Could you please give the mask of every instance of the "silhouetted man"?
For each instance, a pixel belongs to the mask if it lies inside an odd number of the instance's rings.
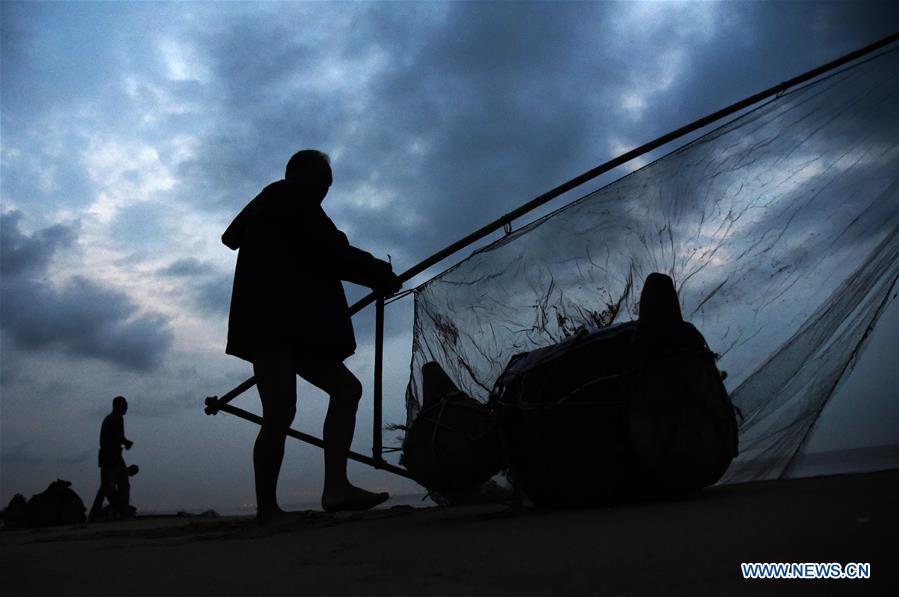
[[[109,501],[111,511],[121,516],[127,516],[131,514],[129,506],[130,500],[130,492],[129,471],[122,457],[122,446],[129,450],[134,444],[124,436],[124,416],[129,408],[124,396],[116,396],[112,403],[112,412],[105,417],[101,426],[98,462],[101,472],[101,484],[91,509],[90,518],[95,519],[101,516],[104,496]]]
[[[322,433],[325,445],[325,479],[321,505],[327,511],[368,509],[388,499],[387,493],[373,493],[351,485],[346,476],[347,458],[354,432],[356,411],[363,390],[359,381],[342,362],[355,351],[356,345],[342,280],[367,286],[387,295],[401,287],[389,264],[349,244],[346,235],[336,228],[320,206],[333,182],[328,156],[316,150],[302,150],[288,161],[285,178],[269,185],[241,211],[222,236],[222,242],[232,249],[239,249],[230,308],[227,353],[252,362],[263,409],[263,422],[253,450],[258,520],[265,522],[283,514],[276,500],[276,487],[284,451],[285,438],[296,412],[296,374],[325,391],[331,397]]]

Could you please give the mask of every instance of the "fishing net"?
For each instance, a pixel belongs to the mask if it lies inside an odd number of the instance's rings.
[[[407,392],[408,423],[414,420],[422,407],[422,365],[435,360],[461,391],[483,403],[513,355],[556,343],[580,331],[635,319],[642,282],[650,272],[663,272],[674,279],[684,317],[700,329],[728,375],[725,385],[743,416],[739,432],[741,453],[724,478],[725,483],[784,475],[887,302],[899,271],[899,62],[893,51],[783,94],[646,166],[494,242],[415,289],[415,315],[411,380]]]

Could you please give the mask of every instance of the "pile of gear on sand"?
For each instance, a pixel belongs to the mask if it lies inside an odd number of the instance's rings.
[[[84,503],[75,491],[71,489],[71,482],[57,478],[45,491],[34,495],[26,501],[23,495],[17,493],[11,500],[3,514],[4,529],[31,528],[60,525],[74,525],[86,523],[86,509]]]
[[[538,506],[567,507],[664,497],[697,491],[718,481],[737,454],[737,413],[723,385],[725,373],[718,370],[715,356],[698,330],[683,319],[672,279],[658,272],[647,276],[639,303],[639,320],[585,331],[556,344],[513,356],[495,383],[488,401],[484,404],[461,392],[435,361],[423,366],[423,408],[405,432],[402,463],[439,504],[490,500],[495,497],[525,497]],[[509,481],[507,490],[495,480]]]
[[[15,494],[2,514],[4,529],[34,528],[61,525],[77,525],[86,523],[88,519],[84,503],[80,497],[71,487],[72,483],[62,479],[58,479],[49,485],[45,491],[34,495],[28,500],[21,494]],[[90,523],[134,518],[137,514],[137,509],[128,503],[122,511],[110,503],[101,506],[104,497],[101,489],[95,502],[96,509],[91,512],[89,518]],[[139,467],[133,464],[126,467],[127,474],[130,478],[139,472]]]

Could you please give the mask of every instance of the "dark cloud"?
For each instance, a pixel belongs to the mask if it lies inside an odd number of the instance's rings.
[[[416,15],[374,6],[359,13],[359,34],[337,46],[341,57],[354,61],[381,51],[386,57],[371,83],[351,95],[319,89],[316,84],[332,55],[265,21],[248,19],[231,30],[206,39],[205,55],[214,57],[215,79],[222,82],[221,101],[212,111],[216,123],[195,160],[182,164],[182,172],[214,185],[194,196],[220,199],[208,205],[235,211],[272,177],[278,177],[289,154],[300,146],[317,145],[329,151],[344,148],[334,161],[336,184],[326,207],[340,219],[359,225],[358,242],[361,246],[397,247],[408,255],[421,255],[572,173],[591,131],[582,123],[592,101],[579,61],[567,59],[584,35],[578,10],[565,5],[517,5],[513,11],[508,7],[450,5],[446,19],[426,22]],[[382,191],[392,197],[386,208],[374,209],[347,204],[347,196]],[[296,80],[312,82],[293,90]],[[363,77],[361,71],[347,73],[347,77]],[[417,219],[425,226],[409,227]],[[592,18],[602,10],[590,8]]]
[[[81,452],[67,456],[62,457],[58,459],[58,463],[65,465],[77,465],[86,463],[96,458],[97,454],[96,450],[86,450]]]
[[[158,273],[163,276],[176,278],[179,282],[180,290],[189,296],[193,304],[200,312],[218,315],[227,313],[230,305],[230,300],[233,277],[231,272],[224,273],[219,271],[210,263],[200,261],[194,258],[184,258],[175,261],[168,266],[159,270]]]
[[[2,457],[2,461],[6,466],[13,465],[33,465],[42,462],[43,459],[32,452],[30,448],[30,442],[25,441],[16,444],[13,448],[3,452]]]
[[[69,355],[101,359],[125,368],[140,371],[152,370],[157,366],[172,343],[173,335],[165,317],[137,314],[137,306],[124,294],[104,287],[84,277],[74,276],[57,288],[46,280],[48,262],[58,250],[71,248],[76,236],[76,229],[57,225],[27,236],[19,228],[20,215],[16,212],[0,215],[0,262],[3,268],[4,283],[0,290],[0,327],[13,344],[24,350],[56,348]]]
[[[160,274],[165,276],[184,277],[209,274],[213,269],[211,264],[200,261],[194,258],[184,258],[175,261],[168,266],[159,270]]]
[[[2,127],[4,150],[0,163],[4,199],[11,199],[20,204],[29,203],[40,205],[44,210],[84,208],[92,199],[92,185],[82,163],[69,151],[60,148],[83,147],[88,141],[81,132],[67,130],[57,122],[37,122],[26,128],[10,126],[6,120]],[[5,98],[3,109],[7,110]]]
[[[204,281],[196,288],[195,299],[198,308],[206,312],[211,312],[217,314],[225,314],[229,311],[233,278],[232,274],[214,274]]]
[[[580,48],[586,32],[578,19],[601,19],[602,6],[526,4],[517,6],[452,4],[444,24],[425,39],[407,63],[400,62],[375,83],[362,137],[354,140],[362,146],[348,159],[351,176],[364,177],[366,171],[381,171],[397,188],[398,201],[388,209],[416,213],[426,224],[422,234],[405,234],[410,254],[425,255],[478,224],[486,222],[571,175],[592,132],[586,121],[591,113],[594,93],[586,87]]]
[[[63,4],[51,3],[3,2],[0,6],[3,34],[0,38],[0,49],[4,58],[0,81],[5,89],[15,89],[15,93],[5,93],[3,99],[4,117],[8,111],[33,113],[38,110],[57,109],[71,111],[73,103],[88,94],[109,98],[106,94],[119,74],[119,69],[133,64],[143,58],[145,53],[127,54],[116,49],[132,35],[137,17],[145,28],[156,28],[172,18],[163,5],[150,12],[123,2],[116,5],[86,4],[77,10]]]
[[[690,53],[690,66],[675,81],[665,95],[665,100],[654,104],[651,119],[667,129],[673,125],[684,124],[724,106],[795,76],[892,33],[899,22],[899,6],[889,1],[857,2],[808,2],[794,3],[774,2],[728,3],[720,7],[721,14],[713,35],[705,46]]]
[[[171,247],[171,239],[177,232],[177,220],[171,217],[171,210],[167,209],[161,202],[147,201],[125,206],[117,211],[111,221],[109,227],[110,239],[124,246],[133,246],[146,253],[161,252]]]
[[[23,215],[19,212],[9,212],[0,216],[0,270],[4,278],[8,279],[19,275],[45,271],[50,259],[58,249],[71,247],[78,233],[75,229],[61,225],[57,225],[41,230],[29,237],[25,237],[18,228]]]
[[[129,416],[154,418],[181,414],[188,410],[197,415],[201,410],[204,397],[201,391],[194,391],[183,391],[173,394],[160,396],[155,391],[152,395],[142,396],[138,395],[129,397]]]

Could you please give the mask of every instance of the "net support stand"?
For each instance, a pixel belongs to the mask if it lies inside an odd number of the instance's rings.
[[[376,466],[380,468],[381,465],[385,464],[382,455],[382,409],[383,355],[384,325],[384,298],[380,295],[375,302],[375,338],[374,361],[373,402],[372,456]]]

